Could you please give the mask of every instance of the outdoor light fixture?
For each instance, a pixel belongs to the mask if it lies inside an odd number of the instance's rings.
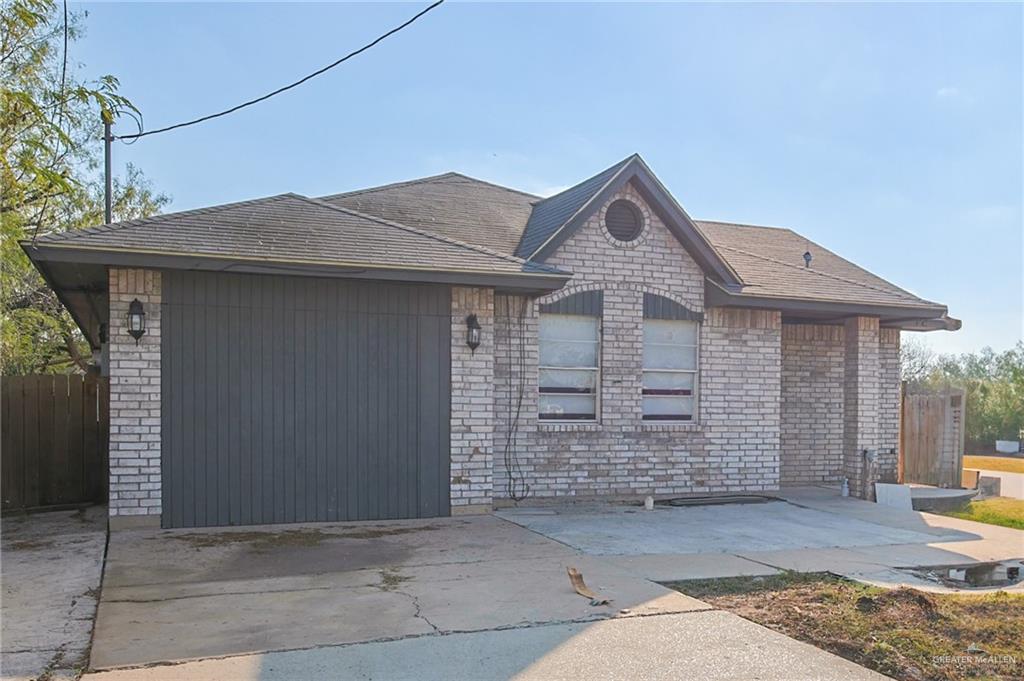
[[[129,334],[136,340],[137,345],[140,339],[145,333],[145,314],[142,303],[136,298],[130,303],[127,318],[127,326]]]
[[[471,314],[466,318],[467,330],[467,344],[474,352],[480,344],[481,340],[481,326],[475,314]]]
[[[809,267],[812,260],[812,255],[809,250],[803,254],[803,258],[805,263],[805,267]]]

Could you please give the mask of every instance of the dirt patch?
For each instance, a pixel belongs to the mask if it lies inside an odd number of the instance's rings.
[[[926,593],[910,589],[884,590],[825,574],[786,573],[767,577],[675,582],[667,586],[838,655],[879,672],[900,679],[947,681],[978,678],[1007,680],[1024,678],[1024,596],[1004,592],[964,596]]]
[[[326,541],[334,539],[374,539],[440,529],[438,526],[427,525],[416,527],[372,526],[356,528],[339,532],[330,532],[314,528],[274,531],[247,531],[204,533],[168,533],[167,537],[187,543],[197,550],[204,548],[242,544],[248,544],[255,552],[266,552],[279,548],[292,548],[315,547]]]
[[[397,589],[403,582],[410,581],[412,577],[401,575],[397,569],[393,568],[385,568],[380,571],[381,577],[381,589],[385,591],[392,591]]]
[[[249,531],[214,533],[171,534],[170,538],[187,543],[197,550],[210,547],[227,546],[235,544],[248,544],[255,552],[264,552],[279,548],[313,547],[319,545],[322,541],[330,536],[317,529],[303,529],[272,532],[257,532]]]
[[[25,550],[32,550],[48,548],[54,546],[54,541],[49,539],[24,539],[22,540],[15,540],[8,543],[5,548],[12,551]]]

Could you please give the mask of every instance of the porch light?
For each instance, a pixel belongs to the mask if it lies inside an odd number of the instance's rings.
[[[467,329],[467,345],[474,352],[480,344],[481,340],[481,326],[476,315],[471,313],[466,319]]]
[[[136,298],[130,303],[127,318],[127,326],[129,334],[136,340],[137,345],[140,339],[145,333],[145,314],[142,303]]]

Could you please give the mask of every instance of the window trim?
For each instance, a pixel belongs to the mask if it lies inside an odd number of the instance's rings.
[[[645,316],[643,320],[644,326],[650,321],[662,321],[692,323],[696,326],[696,342],[692,344],[660,343],[652,343],[652,345],[683,347],[694,349],[694,369],[670,369],[648,368],[641,357],[641,378],[640,383],[641,405],[641,421],[645,423],[673,425],[698,423],[700,418],[700,400],[701,347],[702,329],[703,325],[699,319],[669,319]],[[644,375],[648,373],[670,373],[689,374],[693,376],[693,389],[688,393],[657,394],[647,393],[644,387]],[[693,406],[692,413],[688,418],[675,415],[649,415],[643,412],[643,398],[648,397],[676,397],[675,396],[692,397]],[[642,345],[647,346],[645,338]]]
[[[537,385],[538,404],[537,419],[540,424],[595,424],[600,422],[602,402],[601,382],[602,378],[603,315],[579,314],[552,311],[546,312],[542,310],[538,317],[538,362]],[[544,339],[540,337],[540,321],[544,315],[588,317],[597,320],[596,328],[597,332],[595,341],[585,340],[554,340],[554,342],[579,343],[595,344],[595,365],[591,367],[573,367],[544,365],[539,362],[540,346]],[[578,418],[566,418],[564,414],[557,417],[545,417],[540,408],[540,398],[545,395],[594,395],[594,413],[592,417],[585,415]],[[540,375],[542,371],[591,371],[595,372],[593,393],[561,391],[554,391],[546,392],[540,382]]]

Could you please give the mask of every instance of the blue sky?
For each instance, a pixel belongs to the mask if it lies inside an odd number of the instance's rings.
[[[924,335],[941,352],[1007,348],[1022,337],[1022,194],[1024,187],[1022,140],[1022,7],[1018,4],[487,4],[448,2],[417,24],[350,62],[284,95],[224,119],[114,147],[116,168],[133,161],[173,200],[170,211],[290,191],[318,195],[452,170],[538,193],[549,193],[593,174],[633,152],[639,152],[693,217],[789,227],[923,297],[945,303],[965,323],[962,332]],[[332,61],[412,15],[427,4],[87,4],[86,36],[72,47],[85,75],[115,74],[151,129],[212,112],[274,89]],[[117,130],[134,131],[127,120]]]

